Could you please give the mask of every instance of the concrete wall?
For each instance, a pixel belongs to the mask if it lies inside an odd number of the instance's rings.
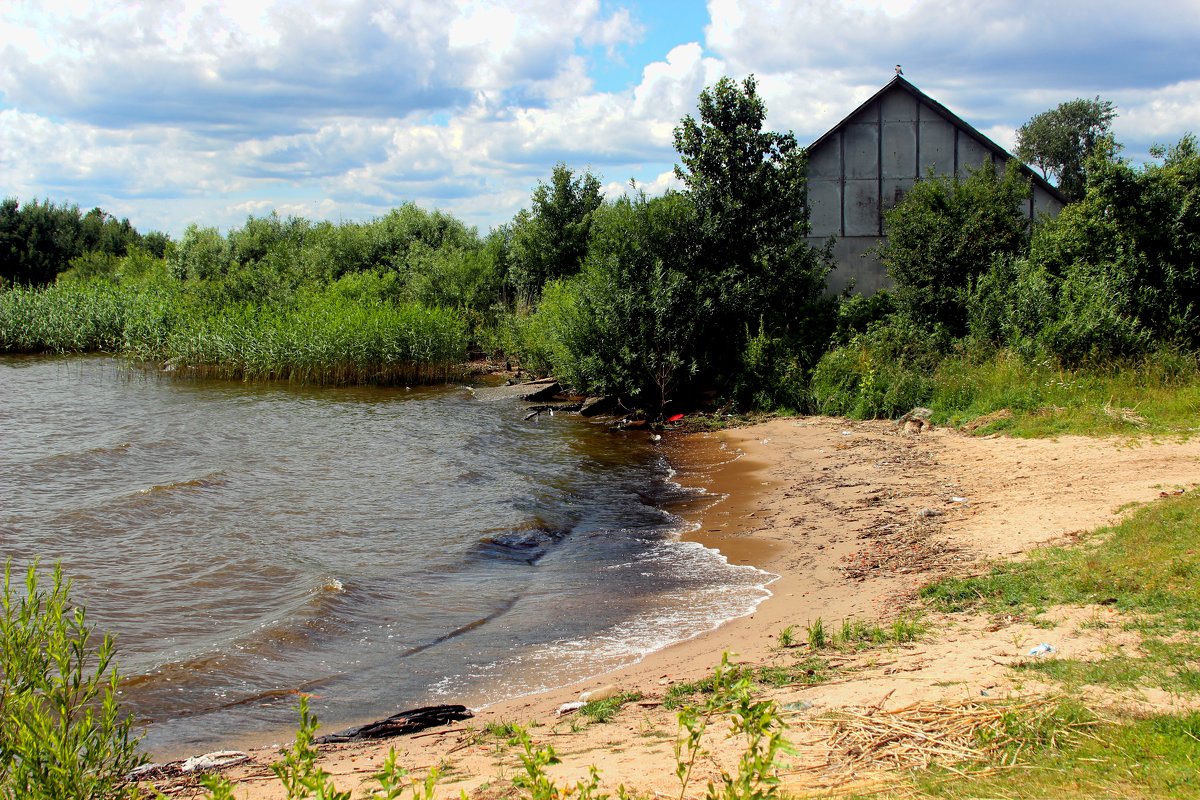
[[[859,293],[870,294],[891,284],[873,251],[884,237],[883,215],[904,197],[919,177],[925,177],[932,168],[935,175],[965,177],[969,170],[989,161],[1002,171],[1006,158],[997,154],[998,147],[948,119],[943,113],[898,85],[852,116],[809,151],[808,186],[812,243],[818,245],[836,236],[834,252],[838,265],[828,280],[831,291],[838,292],[853,282]],[[1061,206],[1055,197],[1036,185],[1030,202],[1022,210],[1032,219],[1044,214],[1056,215]]]

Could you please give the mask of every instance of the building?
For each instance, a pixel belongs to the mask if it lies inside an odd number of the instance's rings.
[[[812,244],[821,245],[833,235],[836,268],[829,276],[829,290],[840,293],[852,280],[859,293],[870,294],[891,284],[873,249],[884,239],[883,215],[922,177],[929,175],[966,177],[967,171],[989,161],[1000,171],[1013,156],[899,75],[809,147],[808,184]],[[1031,220],[1043,214],[1056,215],[1066,202],[1057,189],[1025,165],[1021,166],[1032,181],[1032,194],[1024,211]]]

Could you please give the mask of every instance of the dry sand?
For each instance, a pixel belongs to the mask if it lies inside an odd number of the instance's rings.
[[[641,792],[679,796],[674,767],[675,714],[657,706],[669,684],[710,675],[724,651],[755,664],[789,664],[804,656],[804,648],[778,648],[778,632],[792,624],[803,640],[805,626],[820,617],[828,627],[848,618],[889,623],[913,603],[916,589],[939,574],[977,572],[988,559],[1016,557],[1043,543],[1067,541],[1082,531],[1112,522],[1133,505],[1157,500],[1161,493],[1200,486],[1200,441],[974,438],[945,428],[908,434],[890,422],[856,422],[826,418],[793,418],[712,434],[695,434],[668,444],[681,481],[728,496],[701,514],[694,538],[720,550],[733,562],[753,564],[780,576],[756,613],[592,681],[491,706],[466,723],[376,744],[331,746],[321,760],[343,788],[362,792],[391,746],[411,772],[442,768],[441,795],[503,795],[519,768],[516,749],[483,731],[490,722],[514,722],[528,726],[536,742],[553,745],[564,762],[550,771],[559,779],[574,782],[594,763],[610,791],[622,783]],[[802,745],[783,775],[786,788],[798,792],[873,779],[858,766],[830,761],[825,732],[814,719],[831,710],[895,709],[906,705],[1022,696],[1045,688],[1019,681],[1008,667],[1041,641],[1051,642],[1062,656],[1083,657],[1137,646],[1111,619],[1111,609],[1055,609],[1056,628],[1048,630],[1020,619],[924,614],[931,632],[919,643],[833,657],[837,671],[830,682],[768,691],[785,708],[792,740]],[[609,724],[581,725],[570,717],[555,718],[555,709],[584,690],[607,684],[645,695],[641,703],[627,705]],[[228,773],[239,782],[239,798],[283,797],[268,769],[276,751],[253,751],[251,762]],[[698,765],[690,794],[696,794],[738,750],[720,728],[709,735],[713,754]],[[1131,704],[1160,707],[1180,699],[1143,691],[1121,699]],[[168,789],[186,798],[198,791],[179,782]]]

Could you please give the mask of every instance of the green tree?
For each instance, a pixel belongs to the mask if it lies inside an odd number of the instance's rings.
[[[521,300],[531,304],[539,296],[543,285],[549,280],[571,276],[578,272],[587,253],[592,214],[603,202],[599,177],[588,171],[577,175],[563,163],[555,165],[549,184],[539,181],[531,197],[532,209],[519,212],[511,227],[509,245],[509,280]]]
[[[1078,99],[1062,103],[1055,108],[1036,115],[1017,130],[1016,155],[1026,162],[1038,168],[1046,178],[1054,177],[1061,192],[1071,201],[1080,200],[1084,195],[1088,159],[1098,152],[1111,154],[1119,148],[1111,141],[1111,122],[1117,116],[1115,104],[1098,96],[1092,100]]]
[[[895,285],[894,296],[898,310],[925,328],[942,324],[951,335],[960,336],[966,332],[968,287],[978,276],[986,272],[997,256],[1019,255],[1028,249],[1029,222],[1020,209],[1031,190],[1016,161],[1009,162],[1002,176],[987,162],[963,179],[932,176],[917,182],[901,202],[885,213],[887,240],[879,256]]]
[[[823,337],[815,335],[829,326],[816,321],[829,317],[824,285],[830,262],[806,243],[809,224],[807,205],[806,152],[796,144],[795,135],[762,130],[767,110],[752,75],[739,84],[726,77],[701,93],[698,103],[699,120],[686,116],[675,130],[675,145],[682,163],[675,168],[697,210],[699,231],[698,252],[689,276],[712,309],[705,320],[702,367],[712,370],[727,385],[736,380],[746,342],[754,331],[772,338],[783,337],[810,362],[824,347]]]

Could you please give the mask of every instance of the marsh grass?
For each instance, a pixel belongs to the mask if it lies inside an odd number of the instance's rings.
[[[940,765],[913,773],[909,781],[890,791],[873,792],[870,797],[1005,798],[1091,798],[1098,797],[1147,798],[1200,796],[1200,775],[1195,766],[1200,759],[1200,714],[1162,715],[1116,721],[1101,721],[1087,729],[1087,734],[1069,739],[1048,737],[1065,728],[1077,715],[1069,703],[1064,703],[1054,717],[1038,723],[1038,729],[1025,732],[1018,739],[1022,744],[1016,766],[992,765],[963,769]],[[1018,728],[1027,721],[1015,716],[1011,723]]]
[[[123,286],[96,282],[55,284],[44,289],[14,288],[0,294],[0,352],[113,352],[141,361],[166,364],[175,374],[238,379],[277,379],[309,384],[360,384],[398,385],[435,382],[449,378],[465,356],[468,326],[460,314],[446,309],[351,298],[330,290],[299,292],[285,307],[217,303],[199,291],[188,291],[175,284]]]

